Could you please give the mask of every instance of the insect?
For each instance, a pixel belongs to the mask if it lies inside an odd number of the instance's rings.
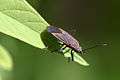
[[[67,47],[71,48],[71,50],[72,62],[74,59],[73,60],[73,55],[72,51],[74,50],[74,51],[82,53],[82,47],[80,46],[78,41],[72,36],[67,32],[60,28],[55,27],[53,26],[49,26],[48,28],[48,32],[52,34],[54,36],[60,41],[63,42],[64,45],[67,45],[62,49],[65,49]]]
[[[78,41],[71,35],[67,32],[60,28],[59,28],[52,26],[48,26],[48,32],[50,33],[55,37],[61,42],[65,45],[67,45],[61,49],[65,49],[67,47],[71,48],[71,52],[72,61],[74,61],[73,52],[72,53],[73,49],[74,51],[79,53],[83,53],[84,50],[85,52],[85,50],[93,48],[98,46],[101,45],[101,44],[98,44],[94,46],[84,49],[83,50],[81,46],[80,46]],[[104,45],[105,45],[106,44],[104,44]],[[102,44],[102,45],[103,45],[103,44]]]

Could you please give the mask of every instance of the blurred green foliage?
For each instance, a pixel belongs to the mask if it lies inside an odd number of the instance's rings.
[[[119,4],[116,0],[111,2],[112,1],[97,0],[99,1],[91,0],[93,1],[85,0],[68,0],[36,0],[28,0],[29,3],[47,20],[50,24],[59,26],[67,31],[73,35],[72,30],[75,29],[76,31],[74,35],[80,42],[83,47],[94,45],[91,43],[84,44],[88,41],[91,40],[95,41],[108,42],[110,46],[106,47],[102,48],[102,47],[94,49],[88,51],[89,54],[82,55],[91,65],[88,67],[81,66],[73,62],[69,63],[63,58],[63,56],[55,54],[47,54],[50,52],[46,50],[41,50],[25,43],[18,40],[10,37],[1,33],[0,34],[0,43],[8,52],[12,57],[12,60],[14,64],[13,67],[13,71],[8,71],[0,69],[0,74],[3,74],[0,76],[0,80],[53,80],[119,80],[120,68],[119,70],[120,65],[119,60],[120,62],[119,40],[120,42],[119,33],[119,29],[120,22],[119,24],[120,18],[119,13]]]

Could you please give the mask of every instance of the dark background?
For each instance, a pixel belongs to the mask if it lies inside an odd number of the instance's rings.
[[[65,64],[63,63],[59,65],[62,67],[57,67],[55,64],[55,73],[56,73],[53,77],[49,75],[49,72],[47,75],[51,80],[56,79],[63,80],[67,79],[72,80],[118,80],[120,79],[119,75],[120,73],[120,68],[119,70],[120,64],[120,58],[119,43],[120,37],[119,39],[120,31],[120,27],[119,29],[120,23],[120,18],[119,13],[120,15],[119,8],[119,2],[117,2],[117,0],[110,1],[112,0],[38,0],[38,1],[31,3],[40,14],[47,20],[49,24],[60,27],[72,34],[80,41],[83,46],[84,47],[88,46],[93,45],[93,42],[105,42],[109,43],[109,45],[105,47],[98,48],[88,51],[89,54],[85,55],[86,60],[90,63],[90,66],[88,67],[84,67],[74,64]],[[43,78],[46,79],[48,78]]]
[[[120,30],[119,26],[120,26],[119,6],[119,2],[117,2],[117,0],[112,1],[110,0],[109,1],[105,0],[28,0],[28,1],[41,15],[49,24],[62,28],[67,31],[75,37],[80,43],[84,48],[96,44],[93,42],[106,42],[110,44],[108,46],[96,48],[88,51],[88,54],[83,55],[84,59],[91,65],[87,67],[72,62],[68,64],[64,57],[56,54],[47,54],[46,56],[47,51],[45,52],[43,51],[41,55],[39,54],[42,50],[36,48],[25,43],[2,34],[0,36],[2,39],[0,40],[1,44],[5,46],[10,52],[13,57],[15,65],[14,68],[13,72],[14,78],[16,80],[120,80],[120,53],[119,48],[120,39],[119,37],[120,33],[119,29]],[[12,50],[11,47],[15,47]]]

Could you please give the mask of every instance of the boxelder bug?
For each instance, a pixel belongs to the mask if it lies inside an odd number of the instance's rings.
[[[89,49],[102,45],[107,45],[105,44],[98,44],[89,48],[83,49],[83,51],[81,46],[80,46],[78,41],[72,36],[67,32],[60,28],[59,28],[52,26],[48,26],[48,32],[50,33],[55,37],[61,42],[63,42],[64,45],[67,45],[63,48],[61,49],[65,49],[67,47],[71,48],[71,52],[72,62],[74,59],[73,60],[73,55],[72,51],[74,50],[76,52],[82,53],[88,49]]]

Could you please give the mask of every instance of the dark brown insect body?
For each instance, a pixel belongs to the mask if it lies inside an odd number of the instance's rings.
[[[48,32],[52,34],[54,36],[60,41],[64,43],[66,46],[67,47],[71,48],[72,49],[71,52],[73,58],[72,50],[76,51],[77,52],[82,52],[82,50],[81,46],[80,46],[78,41],[68,33],[65,31],[63,29],[51,26],[48,27]],[[73,59],[72,58],[72,60],[73,60]]]

